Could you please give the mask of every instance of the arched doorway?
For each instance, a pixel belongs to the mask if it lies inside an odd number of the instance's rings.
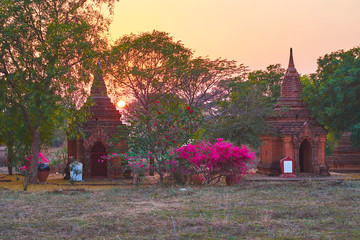
[[[299,158],[300,172],[302,172],[309,173],[313,171],[312,152],[312,147],[310,142],[306,139],[304,139],[302,143],[300,145],[299,154]]]
[[[99,162],[100,157],[106,154],[106,149],[104,145],[99,141],[95,143],[91,150],[91,176],[94,177],[107,177],[107,160],[104,160],[102,163],[101,161]]]

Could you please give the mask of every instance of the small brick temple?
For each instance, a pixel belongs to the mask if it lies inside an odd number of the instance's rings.
[[[115,171],[111,171],[110,164],[115,165],[115,163],[109,163],[105,160],[104,162],[99,162],[98,160],[102,155],[106,155],[108,150],[111,146],[110,138],[115,134],[118,134],[118,126],[123,125],[120,119],[121,115],[109,98],[107,94],[107,90],[101,71],[100,63],[98,61],[98,71],[95,75],[91,90],[91,94],[87,101],[93,100],[93,104],[90,108],[90,118],[81,126],[85,134],[84,139],[68,140],[68,156],[73,156],[79,162],[83,163],[83,178],[85,179],[91,177],[112,177]],[[119,145],[118,147],[121,152],[123,146]]]
[[[333,154],[334,155],[326,157],[326,162],[329,167],[330,171],[339,172],[349,172],[347,173],[354,172],[360,172],[360,147],[352,147],[350,138],[351,134],[351,132],[347,132],[342,135],[342,136],[339,142],[339,145],[334,149]]]
[[[260,160],[257,166],[258,172],[271,175],[278,175],[281,173],[280,160],[288,155],[295,160],[295,164],[294,168],[295,174],[304,173],[312,175],[329,175],[325,160],[325,146],[327,131],[315,120],[311,116],[311,112],[302,100],[302,87],[299,75],[294,65],[292,49],[290,49],[290,56],[288,68],[285,74],[281,87],[281,93],[277,104],[274,105],[274,116],[267,119],[267,122],[273,127],[275,134],[264,135],[260,137],[262,144],[260,148]]]

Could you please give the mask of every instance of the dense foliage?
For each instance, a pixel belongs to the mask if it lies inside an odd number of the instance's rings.
[[[115,89],[121,96],[126,97],[130,100],[136,100],[136,107],[131,109],[131,114],[136,115],[147,114],[150,110],[152,103],[160,97],[171,93],[172,89],[177,85],[176,68],[190,55],[190,50],[186,49],[180,42],[174,42],[172,38],[169,34],[162,32],[154,31],[151,33],[145,33],[138,35],[133,34],[123,37],[116,41],[109,54],[108,59],[108,63],[105,67]]]
[[[269,127],[266,123],[266,117],[270,116],[273,112],[272,106],[276,102],[280,95],[280,89],[281,83],[285,70],[278,64],[268,66],[266,71],[259,70],[257,71],[253,71],[241,77],[236,78],[229,84],[230,94],[229,98],[220,103],[219,108],[223,113],[215,122],[215,124],[212,129],[212,132],[215,138],[219,137],[230,140],[237,145],[245,144],[249,144],[254,147],[258,147],[260,145],[259,136],[262,133],[269,130]]]
[[[360,46],[347,51],[341,50],[323,56],[318,59],[318,68],[316,73],[307,78],[303,78],[304,92],[304,98],[317,120],[327,128],[333,137],[338,138],[346,131],[352,132],[352,140],[355,145],[360,145],[360,68]]]

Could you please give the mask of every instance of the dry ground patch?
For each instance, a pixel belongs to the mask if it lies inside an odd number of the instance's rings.
[[[176,228],[178,239],[360,239],[360,208],[359,204],[360,194],[360,181],[321,181],[275,182],[268,181],[252,182],[245,182],[233,187],[198,187],[188,186],[185,191],[180,191],[178,187],[168,187],[148,186],[133,189],[125,186],[116,186],[110,189],[71,191],[49,191],[25,192],[2,189],[0,193],[0,239],[164,239],[175,239],[172,217]]]

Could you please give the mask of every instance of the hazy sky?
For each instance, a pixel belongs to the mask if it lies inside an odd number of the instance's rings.
[[[237,61],[246,65],[252,70],[263,69],[270,64],[280,63],[284,66],[288,65],[289,47],[293,47],[295,66],[300,74],[315,72],[317,58],[327,53],[341,49],[347,50],[360,44],[360,0],[121,0],[116,4],[113,22],[109,31],[113,41],[125,34],[151,31],[154,29],[171,33],[176,41],[180,40],[186,47],[195,50],[196,56],[209,56],[212,60],[219,57]]]

